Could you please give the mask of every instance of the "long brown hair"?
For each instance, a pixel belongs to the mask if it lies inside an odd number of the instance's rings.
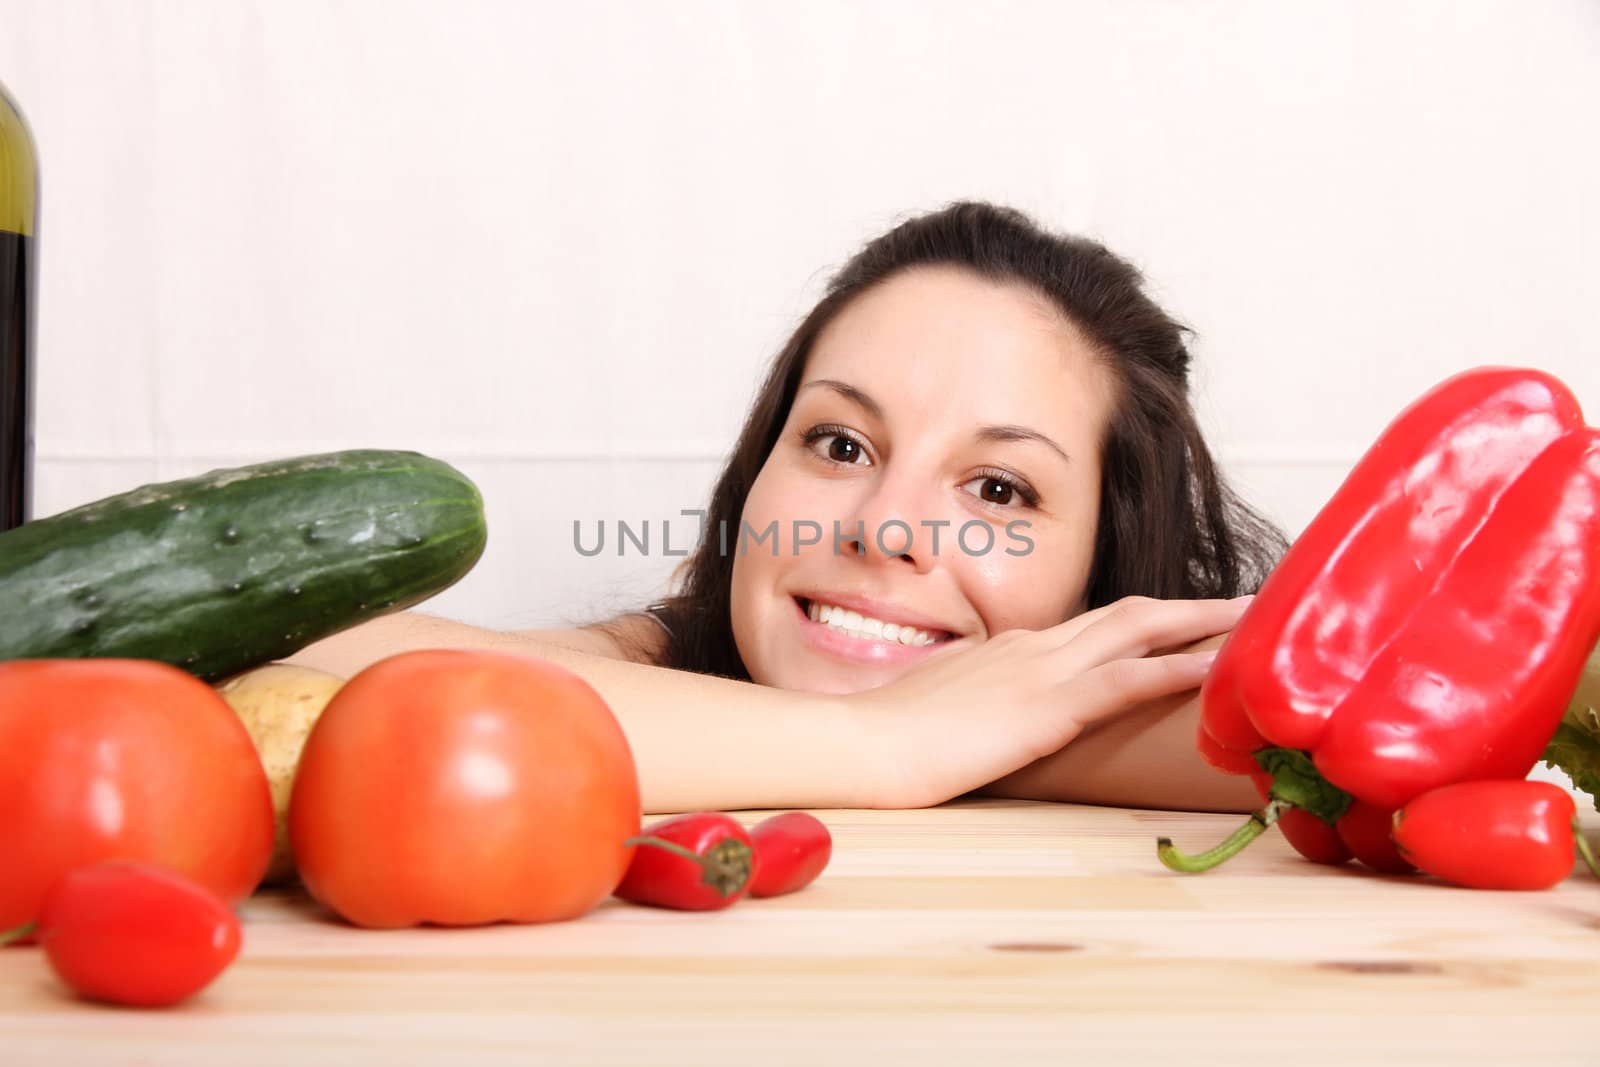
[[[1087,337],[1114,377],[1119,393],[1102,448],[1101,504],[1087,597],[1091,609],[1131,595],[1165,598],[1230,597],[1255,590],[1287,545],[1281,532],[1237,497],[1224,482],[1197,425],[1188,395],[1187,331],[1146,296],[1139,271],[1095,241],[1047,232],[1020,211],[983,202],[963,201],[904,222],[866,245],[830,280],[825,294],[778,353],[715,487],[702,526],[707,536],[678,569],[678,589],[653,609],[668,632],[657,665],[749,680],[733,636],[730,602],[734,556],[721,550],[715,530],[738,530],[746,498],[785,424],[814,340],[851,300],[897,273],[917,266],[956,265],[990,281],[1022,284],[1042,294]],[[640,654],[616,622],[594,626]]]

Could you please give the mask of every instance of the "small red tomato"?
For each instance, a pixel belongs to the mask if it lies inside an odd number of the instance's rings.
[[[740,823],[724,813],[704,812],[675,816],[646,828],[627,843],[636,847],[624,877],[613,893],[632,902],[685,910],[716,910],[728,907],[744,896],[755,876],[756,857],[748,833]]]
[[[47,894],[38,919],[36,938],[54,971],[72,988],[87,998],[140,1007],[159,1007],[174,1004],[205,988],[236,958],[242,944],[239,920],[216,895],[195,882],[167,869],[125,861],[110,861],[77,868],[59,879]]]
[[[1575,803],[1568,791],[1548,782],[1525,780],[1481,780],[1450,784],[1419,795],[1394,815],[1393,837],[1403,854],[1425,872],[1466,887],[1503,890],[1545,890],[1568,877],[1575,859]]]
[[[757,858],[757,871],[749,892],[752,897],[761,898],[792,893],[807,886],[819,876],[831,858],[832,842],[829,830],[820,820],[805,812],[790,812],[768,818],[757,824],[750,832]]]

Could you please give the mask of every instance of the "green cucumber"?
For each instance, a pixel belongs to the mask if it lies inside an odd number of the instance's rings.
[[[311,642],[370,618],[409,607],[445,589],[466,574],[482,554],[487,538],[481,495],[469,479],[442,461],[405,451],[353,450],[269,462],[136,489],[0,533],[0,658],[123,657],[162,660],[210,681],[292,654]]]

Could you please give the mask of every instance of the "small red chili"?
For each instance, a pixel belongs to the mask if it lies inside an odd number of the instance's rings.
[[[1423,871],[1465,887],[1502,890],[1539,890],[1556,885],[1572,871],[1575,845],[1593,870],[1596,862],[1577,825],[1575,801],[1566,790],[1545,781],[1490,779],[1451,784],[1421,794],[1395,813],[1392,835],[1401,853]]]
[[[750,834],[758,859],[756,874],[749,892],[755,898],[773,897],[797,891],[813,882],[826,867],[831,857],[832,842],[829,830],[820,820],[805,812],[788,812],[761,821],[751,829]]]
[[[1394,810],[1354,800],[1334,828],[1340,840],[1359,861],[1376,871],[1395,874],[1413,874],[1417,868],[1396,845],[1392,836]]]
[[[57,880],[45,896],[37,921],[0,935],[0,944],[34,934],[53,969],[63,981],[86,998],[139,1007],[162,1007],[177,1003],[207,987],[237,956],[243,939],[238,919],[210,890],[166,868],[125,861],[107,861],[73,869]]]
[[[723,813],[703,812],[675,816],[646,828],[625,843],[637,848],[614,895],[631,902],[684,910],[716,910],[730,906],[746,894],[755,874],[756,856],[748,833],[738,821]]]

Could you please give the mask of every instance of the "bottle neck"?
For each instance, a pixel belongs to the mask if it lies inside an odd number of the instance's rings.
[[[26,122],[4,88],[0,84],[0,230],[30,236],[34,235],[38,200],[38,173],[33,139]]]

